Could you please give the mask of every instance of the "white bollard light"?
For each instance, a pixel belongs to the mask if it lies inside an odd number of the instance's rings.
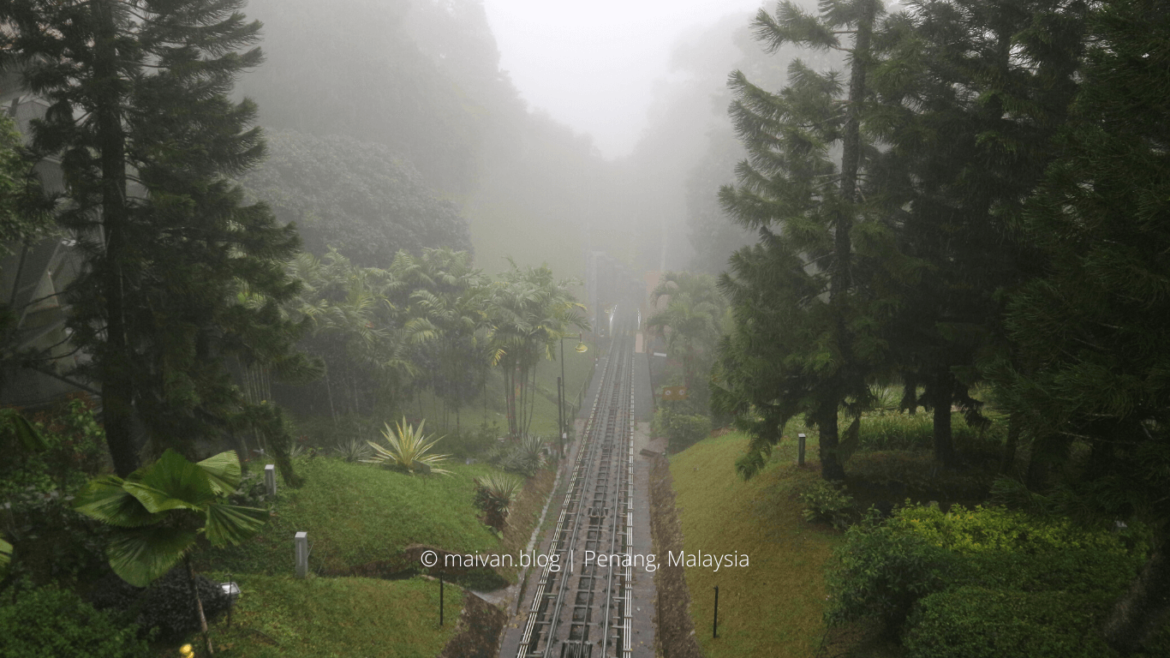
[[[308,569],[308,557],[309,551],[306,531],[300,531],[295,534],[294,542],[295,551],[296,578],[303,578],[307,577]]]
[[[265,482],[267,490],[269,496],[275,496],[277,491],[275,465],[271,464],[265,465]]]

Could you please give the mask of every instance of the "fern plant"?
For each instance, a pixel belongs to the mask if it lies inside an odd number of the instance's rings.
[[[365,463],[372,463],[411,474],[420,473],[451,474],[438,467],[449,455],[429,454],[441,437],[430,438],[424,435],[425,420],[416,428],[409,424],[404,419],[393,428],[387,423],[382,433],[389,447],[385,447],[373,441],[367,441],[375,453],[368,459],[361,459]]]

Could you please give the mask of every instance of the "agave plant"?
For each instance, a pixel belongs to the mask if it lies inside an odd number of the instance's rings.
[[[522,489],[523,482],[520,478],[502,473],[489,473],[476,479],[476,490],[475,505],[485,513],[485,523],[498,531],[502,530],[509,514],[511,505]]]
[[[355,438],[341,443],[335,449],[338,455],[346,462],[356,462],[366,460],[371,454],[371,449],[367,443]]]
[[[489,453],[488,458],[489,462],[506,471],[522,474],[526,477],[532,477],[546,464],[546,458],[544,450],[546,442],[542,437],[528,436],[517,441],[503,445]]]
[[[416,428],[407,423],[405,419],[392,428],[387,423],[382,433],[388,444],[388,448],[372,441],[367,441],[374,451],[372,458],[360,460],[366,463],[372,463],[413,474],[417,472],[426,473],[447,474],[451,472],[436,467],[449,457],[448,455],[428,454],[442,437],[429,438],[424,435],[425,420]]]

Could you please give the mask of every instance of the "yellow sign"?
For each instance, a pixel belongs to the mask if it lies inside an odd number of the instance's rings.
[[[664,386],[662,390],[661,396],[663,400],[682,400],[687,399],[687,387],[683,386]]]

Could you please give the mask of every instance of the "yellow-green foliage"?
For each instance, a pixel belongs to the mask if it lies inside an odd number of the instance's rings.
[[[1104,531],[1081,528],[1066,519],[1039,519],[1020,512],[994,506],[990,507],[977,506],[970,510],[956,504],[946,514],[936,507],[916,505],[905,508],[888,521],[893,529],[910,532],[924,539],[930,544],[963,555],[992,551],[1021,551],[1029,553],[1043,553],[1071,549],[1094,549],[1112,553],[1125,553],[1126,549],[1116,536]]]
[[[822,614],[826,594],[821,569],[841,537],[833,531],[805,524],[795,493],[820,477],[816,471],[796,469],[791,462],[791,441],[773,453],[778,457],[747,483],[738,477],[733,464],[747,446],[747,438],[739,432],[716,438],[703,440],[671,458],[671,469],[686,551],[722,554],[737,552],[751,556],[749,568],[688,568],[685,575],[692,599],[691,610],[700,644],[707,658],[754,656],[784,657],[813,656],[824,633]],[[713,587],[720,586],[719,639],[712,641]]]
[[[360,460],[366,463],[372,463],[394,468],[412,474],[416,472],[438,474],[451,474],[437,466],[447,459],[448,455],[433,454],[430,452],[442,437],[428,437],[424,435],[425,420],[420,422],[417,428],[406,422],[405,417],[402,422],[397,423],[393,429],[387,422],[382,433],[388,449],[373,441],[368,441],[369,446],[375,451],[369,459]]]

